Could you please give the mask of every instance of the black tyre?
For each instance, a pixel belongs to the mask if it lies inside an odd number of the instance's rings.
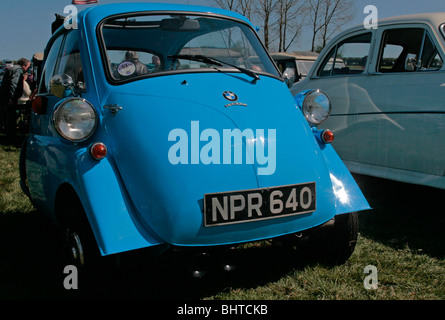
[[[95,238],[84,210],[78,197],[74,195],[70,195],[67,199],[62,208],[63,221],[62,224],[65,229],[66,250],[68,263],[75,266],[79,269],[89,269],[97,264],[100,257],[99,250]]]
[[[331,221],[324,226],[315,228],[302,233],[300,237],[291,237],[290,243],[294,245],[298,248],[297,252],[307,259],[329,265],[339,265],[346,262],[354,252],[358,236],[358,217],[356,212],[335,216],[335,220]]]
[[[357,213],[350,213],[336,216],[334,226],[328,235],[325,252],[324,256],[328,263],[337,264],[342,264],[348,260],[354,251],[357,243],[359,222]]]

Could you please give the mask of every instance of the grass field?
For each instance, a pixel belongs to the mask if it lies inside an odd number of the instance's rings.
[[[444,191],[360,176],[355,177],[373,209],[360,214],[360,233],[356,251],[344,265],[332,267],[304,259],[288,249],[274,245],[266,241],[249,245],[239,249],[242,259],[241,268],[232,273],[214,272],[204,279],[197,281],[185,275],[176,256],[168,255],[154,262],[149,259],[145,250],[122,255],[119,269],[109,267],[91,274],[79,274],[79,290],[65,290],[63,286],[65,261],[61,254],[60,239],[53,228],[32,206],[19,187],[18,161],[20,141],[8,142],[0,134],[0,299],[53,299],[92,298],[178,299],[233,300],[445,300],[445,222],[443,205]],[[376,266],[378,273],[377,290],[365,290],[364,285],[365,276],[364,270],[367,265]]]

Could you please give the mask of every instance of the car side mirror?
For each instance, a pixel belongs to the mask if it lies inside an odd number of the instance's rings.
[[[416,55],[414,54],[408,54],[405,60],[405,71],[412,72],[417,70],[418,64],[419,61],[416,59]]]
[[[294,69],[292,68],[287,68],[283,73],[283,77],[285,82],[289,88],[294,84],[296,77],[296,73]]]

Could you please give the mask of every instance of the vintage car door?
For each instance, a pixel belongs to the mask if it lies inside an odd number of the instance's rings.
[[[366,91],[366,84],[373,78],[368,74],[369,57],[372,53],[371,48],[374,30],[365,30],[350,33],[341,38],[327,48],[327,54],[322,53],[321,60],[317,62],[316,69],[308,79],[295,85],[292,90],[293,94],[305,89],[316,87],[324,91],[330,98],[332,102],[332,116],[319,128],[328,128],[334,131],[336,136],[335,149],[343,160],[356,161],[360,162],[367,161],[369,149],[376,149],[375,141],[360,134],[360,119],[357,115],[361,110],[373,108],[376,112],[376,107]]]
[[[363,123],[361,127],[362,133],[367,139],[376,141],[375,148],[368,150],[373,154],[371,164],[386,167],[439,176],[445,175],[445,166],[443,162],[443,150],[445,150],[445,72],[443,64],[445,57],[433,31],[426,24],[397,24],[399,25],[380,26],[377,35],[376,53],[370,67],[372,78],[366,85],[366,90],[371,100],[380,109],[367,108],[359,111]]]

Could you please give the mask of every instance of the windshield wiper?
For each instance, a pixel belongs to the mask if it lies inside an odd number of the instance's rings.
[[[256,81],[256,80],[260,80],[260,78],[255,72],[226,62],[215,58],[202,55],[193,55],[183,54],[180,54],[176,55],[172,55],[168,56],[168,58],[175,59],[179,59],[190,60],[199,62],[203,62],[209,64],[211,64],[222,67],[220,66],[226,65],[234,68],[237,69],[242,72],[251,77]]]

